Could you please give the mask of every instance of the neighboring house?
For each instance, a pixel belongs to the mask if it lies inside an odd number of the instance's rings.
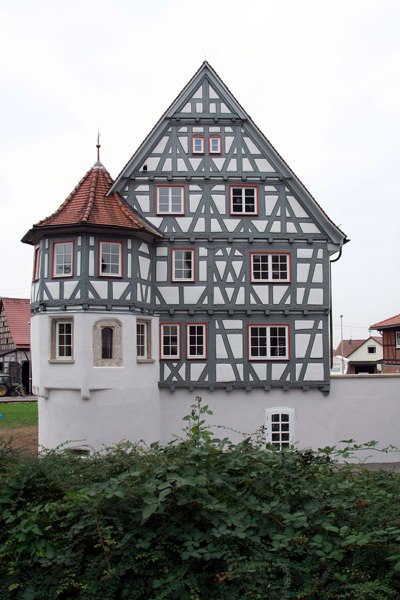
[[[30,303],[29,299],[14,298],[0,298],[0,372],[2,372],[10,374],[14,382],[22,383],[27,391],[30,391]]]
[[[34,278],[31,298],[34,390],[42,400],[40,442],[50,447],[67,439],[87,438],[94,446],[126,437],[154,441],[174,430],[180,397],[212,391],[216,400],[240,396],[247,406],[270,390],[279,392],[279,403],[269,408],[266,420],[268,438],[282,445],[294,440],[294,409],[286,405],[295,394],[330,393],[330,260],[347,240],[276,151],[208,63],[204,62],[113,182],[99,159],[55,213],[33,226],[22,240],[34,246]],[[174,407],[166,408],[172,399]]]
[[[370,326],[370,329],[379,331],[383,337],[383,373],[400,373],[400,314],[394,316]]]
[[[358,374],[375,374],[381,372],[382,368],[383,351],[382,346],[382,338],[377,336],[375,337],[371,336],[367,339],[359,340],[343,340],[343,344],[339,344],[334,354],[335,373]],[[342,358],[345,359],[342,366]]]

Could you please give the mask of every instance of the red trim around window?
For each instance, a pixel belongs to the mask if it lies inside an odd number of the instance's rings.
[[[255,251],[251,251],[250,254],[250,280],[251,284],[286,284],[291,283],[292,279],[292,265],[291,254],[288,252],[279,252]],[[284,280],[283,279],[279,280],[270,279],[266,280],[253,280],[253,255],[286,255],[288,258],[288,278]]]
[[[251,361],[258,362],[277,362],[288,362],[290,359],[291,350],[290,345],[290,327],[288,324],[278,323],[247,323],[247,358],[250,363]],[[250,327],[265,327],[269,328],[276,327],[282,327],[286,328],[287,332],[287,357],[277,357],[255,358],[250,356]]]
[[[220,135],[216,134],[218,135],[213,135],[209,136],[208,143],[208,148],[209,154],[214,156],[223,154],[222,153],[222,139],[221,135]],[[219,139],[219,151],[217,152],[212,151],[211,148],[211,140],[214,139]]]
[[[158,324],[160,325],[159,330],[159,348],[160,360],[174,360],[178,361],[181,360],[182,353],[181,332],[181,323],[173,322],[165,322]],[[163,354],[163,326],[175,325],[178,329],[177,335],[178,339],[178,356],[174,357],[170,356],[164,357]]]
[[[34,262],[33,277],[33,281],[38,281],[40,277],[40,272],[41,254],[41,250],[40,246],[37,246],[34,251]]]
[[[179,184],[158,184],[155,186],[156,194],[156,214],[159,216],[180,216],[185,215],[186,211],[186,189],[185,185]],[[159,206],[158,189],[162,188],[164,187],[169,188],[174,187],[178,187],[183,189],[182,207],[182,212],[175,213],[163,212],[159,212]]]
[[[196,255],[194,247],[176,247],[171,249],[170,260],[170,278],[172,282],[183,283],[192,283],[196,281]],[[190,251],[192,254],[192,279],[174,279],[174,254],[176,250],[186,251]]]
[[[258,199],[259,193],[259,186],[256,184],[229,184],[229,208],[230,216],[258,216],[259,212],[259,203]],[[233,212],[233,188],[255,188],[255,212]]]
[[[75,240],[60,240],[56,242],[52,242],[52,278],[60,279],[65,278],[69,278],[74,276],[74,272],[75,250]],[[65,275],[56,275],[54,272],[55,262],[54,257],[55,259],[55,246],[58,244],[65,244],[70,243],[72,244],[71,274]]]
[[[187,360],[208,360],[208,323],[202,322],[186,322],[186,354]],[[188,332],[190,326],[202,326],[204,333],[204,348],[205,352],[204,356],[189,356],[189,336]]]
[[[200,134],[199,135],[195,134],[192,137],[192,154],[197,155],[204,155],[205,153],[205,136]],[[202,141],[202,151],[198,152],[199,151],[195,151],[195,147],[194,142],[195,139],[201,139]]]
[[[100,239],[102,240],[98,240],[98,277],[105,278],[111,278],[115,279],[122,278],[124,273],[124,263],[123,242],[118,240]],[[101,266],[100,262],[101,254],[101,243],[108,243],[119,244],[120,248],[120,275],[112,274],[101,274]]]

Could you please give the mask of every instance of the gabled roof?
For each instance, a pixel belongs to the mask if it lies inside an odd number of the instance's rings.
[[[113,182],[111,176],[100,162],[96,162],[94,166],[89,170],[67,198],[53,214],[38,222],[23,238],[22,242],[33,243],[35,238],[40,231],[56,228],[80,225],[97,226],[145,231],[161,238],[160,232],[139,215],[114,191],[108,196],[106,195]]]
[[[373,340],[381,345],[383,344],[381,336],[371,336],[367,339],[357,340],[356,339],[348,340],[343,340],[343,351],[342,348],[342,343],[339,344],[334,353],[334,356],[343,356],[344,358],[348,358],[358,349],[365,344],[371,340]]]
[[[122,188],[132,172],[139,168],[145,158],[159,138],[168,127],[170,118],[185,118],[184,106],[193,96],[206,77],[212,87],[224,102],[226,106],[226,117],[233,116],[244,121],[256,134],[263,151],[275,168],[278,176],[287,179],[294,192],[298,193],[312,211],[314,218],[334,243],[340,245],[349,241],[344,233],[335,225],[295,174],[261,131],[255,124],[222,80],[208,62],[204,61],[199,69],[162,116],[119,174],[110,190],[111,193]],[[202,114],[196,114],[196,119],[201,120]],[[233,171],[232,176],[236,176]]]
[[[13,298],[0,298],[0,311],[4,310],[13,345],[17,348],[30,348],[30,303],[29,299]]]
[[[398,314],[380,322],[378,322],[370,326],[370,329],[375,329],[379,330],[389,328],[396,327],[400,327],[400,314]]]

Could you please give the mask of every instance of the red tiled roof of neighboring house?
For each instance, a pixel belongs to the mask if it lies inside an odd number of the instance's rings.
[[[97,162],[86,174],[67,198],[53,214],[38,222],[22,241],[30,241],[30,234],[42,228],[77,225],[92,225],[113,227],[145,231],[157,236],[161,236],[160,232],[135,212],[118,194],[114,192],[106,196],[113,182],[109,173],[101,163]]]
[[[342,357],[347,358],[365,343],[372,339],[373,340],[382,345],[382,338],[378,336],[370,336],[369,338],[360,340],[343,340],[343,351],[342,349],[342,345],[340,342],[334,353],[334,356],[344,356]]]
[[[396,327],[400,327],[400,314],[398,314],[380,322],[378,322],[370,326],[370,329],[378,329],[378,330],[387,328]]]
[[[0,299],[0,307],[4,310],[12,339],[14,345],[18,348],[30,348],[30,299],[12,298],[3,298]]]

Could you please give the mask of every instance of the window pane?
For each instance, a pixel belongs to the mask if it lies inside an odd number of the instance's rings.
[[[63,243],[54,243],[54,274],[57,276],[67,276],[72,274],[72,250],[73,246],[72,242],[67,242]]]
[[[105,327],[101,329],[102,351],[102,359],[113,359],[113,329],[109,327]]]
[[[100,254],[101,274],[108,275],[120,275],[121,249],[121,243],[101,242],[100,247]]]

